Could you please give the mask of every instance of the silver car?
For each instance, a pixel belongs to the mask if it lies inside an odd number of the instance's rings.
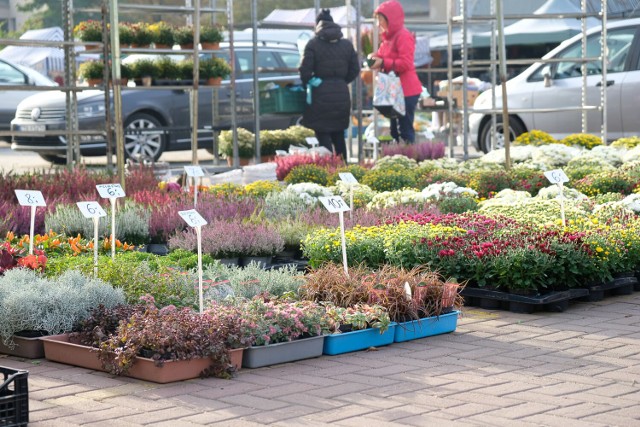
[[[640,109],[640,17],[628,20],[612,21],[607,24],[607,138],[612,141],[622,137],[640,135],[640,121],[637,114]],[[582,79],[580,62],[569,60],[549,63],[536,63],[517,76],[507,82],[508,109],[549,109],[561,107],[579,107],[581,103]],[[509,113],[510,141],[522,133],[536,129],[544,131],[559,139],[574,133],[581,133],[581,110],[539,113]],[[494,145],[491,136],[491,115],[481,113],[472,113],[469,118],[471,142],[480,150],[485,152],[504,146],[502,119],[500,113],[496,116],[498,134]],[[601,61],[587,62],[587,105],[599,105],[602,80]],[[562,43],[543,58],[581,58],[581,35],[577,35]],[[595,27],[588,32],[586,56],[591,58],[600,56],[601,27]],[[600,111],[588,111],[587,118],[587,132],[599,135],[602,122]],[[492,95],[490,90],[480,94],[473,105],[474,109],[491,109]],[[501,108],[500,90],[496,90],[497,108]]]
[[[14,118],[18,104],[24,99],[28,97],[42,92],[29,88],[32,86],[58,86],[58,84],[33,69],[2,59],[0,59],[0,100],[0,131],[10,131],[10,122]],[[9,86],[19,86],[23,85],[26,87],[16,90],[6,90],[2,87]],[[1,140],[9,140],[9,137],[0,136]]]
[[[191,145],[189,89],[155,87],[149,90],[122,88],[123,121],[125,129],[125,155],[142,157],[157,160],[164,151],[189,150]],[[42,158],[55,163],[66,163],[67,142],[64,136],[37,135],[37,131],[62,130],[66,128],[66,110],[65,93],[60,91],[35,95],[22,101],[11,124],[14,133],[11,149],[19,151],[36,151]],[[301,58],[296,44],[270,43],[260,43],[257,51],[260,88],[295,85],[300,83],[297,67]],[[213,146],[213,133],[205,129],[219,130],[230,128],[231,118],[229,83],[224,82],[217,90],[210,86],[199,85],[198,101],[199,147],[211,150]],[[236,110],[237,126],[254,130],[253,83],[253,49],[251,43],[235,43],[234,47],[236,66]],[[88,90],[78,93],[78,121],[80,130],[92,130],[105,129],[105,108],[104,93],[99,90]],[[297,123],[301,114],[297,112],[280,113],[271,111],[260,115],[260,129],[282,129]],[[83,156],[106,155],[106,142],[103,135],[80,135],[80,151]],[[221,48],[215,55],[229,60],[228,45]],[[28,134],[19,134],[24,129]]]

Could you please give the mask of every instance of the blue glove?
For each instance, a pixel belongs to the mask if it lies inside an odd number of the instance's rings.
[[[307,92],[306,103],[311,106],[312,100],[312,91],[313,87],[318,87],[322,83],[322,79],[318,77],[313,77],[308,81],[307,86]]]

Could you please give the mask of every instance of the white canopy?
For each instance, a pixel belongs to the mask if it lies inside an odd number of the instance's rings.
[[[0,58],[34,69],[44,75],[49,76],[56,72],[63,72],[64,68],[64,53],[62,49],[51,47],[25,46],[8,46],[0,51]],[[34,30],[30,30],[24,33],[19,39],[23,40],[60,41],[64,40],[62,28],[56,27]]]
[[[262,26],[277,27],[306,27],[315,28],[316,13],[315,8],[309,8],[307,9],[298,9],[294,10],[278,9],[273,10],[261,23]],[[357,14],[356,9],[352,6],[342,6],[340,7],[334,7],[329,9],[334,22],[344,27],[349,24],[354,24],[356,20]]]
[[[541,19],[530,18],[520,20],[504,28],[505,42],[508,45],[525,45],[549,43],[559,43],[581,32],[581,20],[576,18],[557,18]],[[581,12],[580,8],[573,2],[569,0],[548,0],[545,4],[532,13],[537,14],[548,14],[577,13]],[[491,32],[484,32],[473,35],[472,47],[486,47],[490,45],[491,36]],[[590,28],[601,23],[595,18],[587,18],[587,27]]]

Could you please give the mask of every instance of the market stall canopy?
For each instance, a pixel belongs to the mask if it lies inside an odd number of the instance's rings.
[[[0,58],[8,60],[18,64],[26,66],[35,70],[46,76],[51,76],[56,73],[62,73],[64,69],[64,53],[62,49],[53,47],[23,46],[8,46],[0,51]],[[52,27],[42,29],[26,31],[19,39],[23,40],[60,41],[64,40],[63,30],[59,27]]]
[[[282,28],[291,27],[301,27],[314,28],[317,13],[315,8],[310,8],[306,9],[298,9],[294,10],[280,9],[275,9],[266,17],[261,22],[261,26],[266,27],[278,27]],[[329,9],[334,22],[344,27],[350,24],[354,24],[356,20],[357,14],[356,9],[352,6],[343,6],[330,8]],[[364,22],[364,18],[361,16],[361,22]]]
[[[505,40],[506,45],[531,45],[536,44],[559,43],[581,32],[581,20],[576,18],[554,18],[544,19],[529,18],[519,20],[504,28]],[[573,2],[569,0],[550,0],[532,13],[537,15],[552,14],[573,14],[580,13],[581,9]],[[472,35],[472,47],[490,47],[492,31],[488,31]],[[600,25],[600,21],[595,18],[586,18],[587,28]]]

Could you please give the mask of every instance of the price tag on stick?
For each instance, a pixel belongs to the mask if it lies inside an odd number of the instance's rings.
[[[39,205],[43,207],[47,205],[41,192],[37,190],[15,190],[15,193],[18,199],[20,205],[25,206],[31,206],[30,229],[29,254],[33,254],[33,247],[36,209]]]
[[[198,269],[199,295],[199,305],[200,313],[203,314],[203,284],[202,261],[202,243],[201,230],[202,226],[207,224],[207,221],[194,209],[190,210],[177,212],[188,225],[195,228],[197,237],[197,247]]]
[[[358,184],[358,183],[357,179],[352,175],[354,174],[347,172],[343,172],[345,173],[339,173],[340,180],[349,185],[350,191],[350,201],[349,205],[350,209],[350,217],[352,220],[353,202],[353,189],[354,185]]]
[[[545,177],[552,183],[557,185],[559,189],[559,195],[561,211],[561,218],[563,227],[566,226],[565,213],[564,204],[563,185],[565,182],[569,182],[569,178],[566,175],[563,170],[559,169],[544,172]]]
[[[97,190],[102,198],[107,198],[110,200],[112,216],[111,227],[111,249],[112,259],[115,259],[115,251],[116,229],[115,225],[116,205],[117,198],[125,197],[125,193],[120,184],[115,183],[113,184],[100,184],[96,185]]]
[[[103,209],[96,201],[91,201],[87,202],[76,202],[82,214],[87,218],[93,219],[94,229],[94,277],[97,277],[98,265],[98,255],[99,237],[98,239],[99,222],[100,218],[107,216],[106,212]]]
[[[198,207],[197,206],[197,197],[198,193],[197,178],[205,176],[201,167],[197,165],[187,165],[189,166],[184,166],[185,172],[187,176],[193,178],[194,194],[194,208]]]
[[[344,270],[346,275],[348,276],[348,267],[346,249],[346,242],[344,228],[344,220],[343,211],[350,211],[349,207],[340,196],[328,196],[326,197],[318,197],[321,202],[330,213],[339,213],[339,217],[341,234],[341,238],[342,254]]]

